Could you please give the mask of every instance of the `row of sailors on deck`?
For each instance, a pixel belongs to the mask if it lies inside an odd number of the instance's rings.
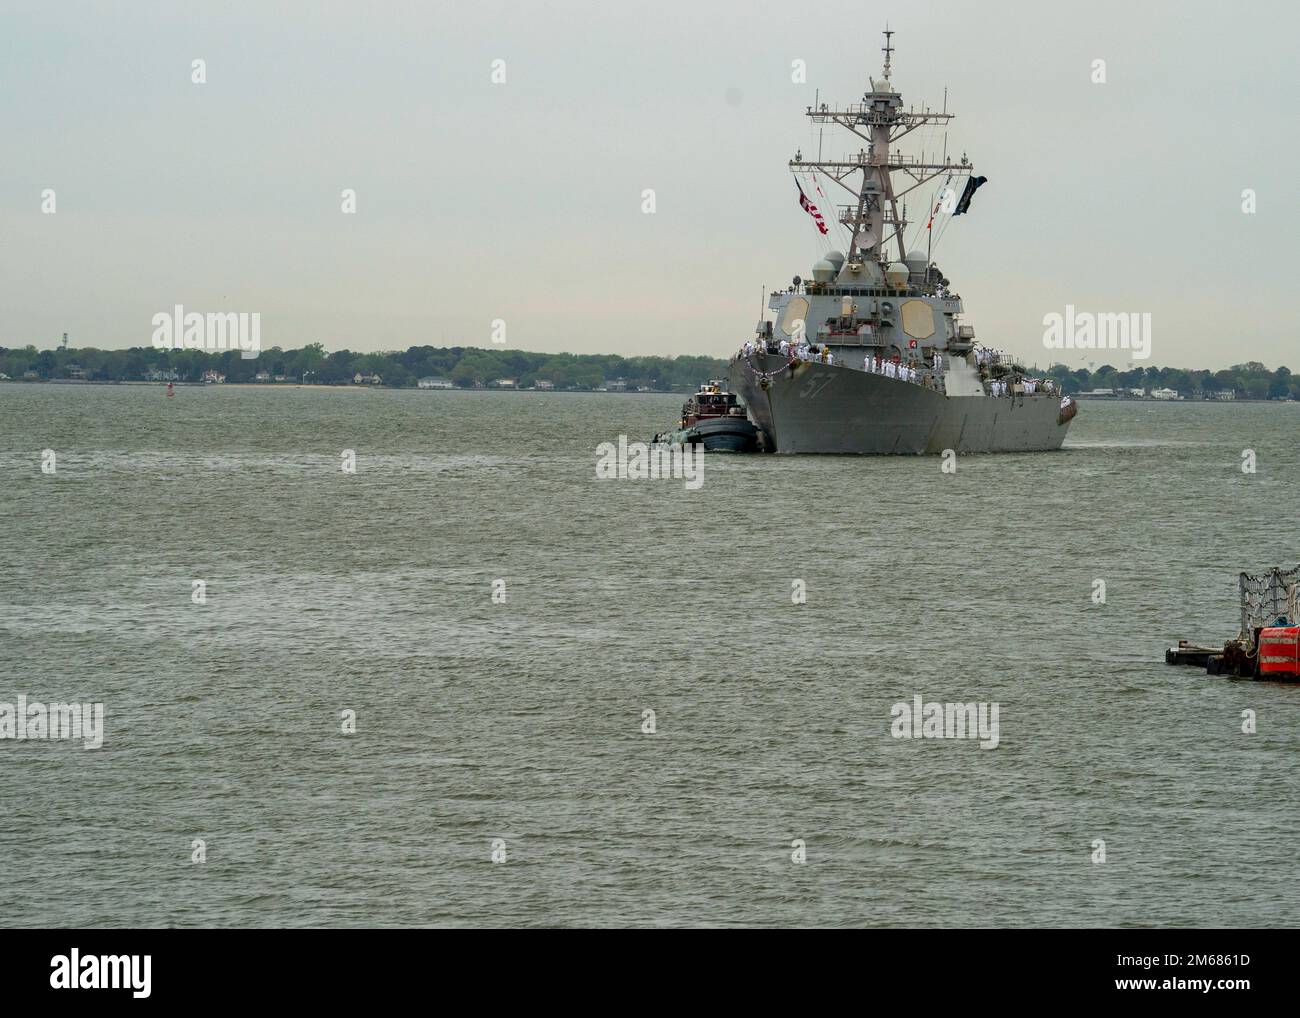
[[[1003,362],[1004,357],[1002,351],[996,351],[982,347],[977,347],[974,351],[977,365],[995,364]]]
[[[824,345],[820,346],[802,341],[794,344],[782,338],[778,346],[778,351],[782,356],[793,357],[803,361],[814,361],[829,364],[834,364],[834,359],[829,347]]]
[[[1041,381],[1029,378],[1023,378],[1020,383],[1024,394],[1032,394],[1038,391],[1040,386],[1045,393],[1053,393],[1053,386],[1050,380]],[[1004,380],[989,381],[989,395],[994,396],[1005,396],[1012,395],[1011,384]]]
[[[751,338],[740,344],[740,353],[750,359],[755,354],[779,354],[785,358],[792,356],[801,360],[823,360],[816,347],[804,342],[793,343],[786,339],[781,339],[781,343],[755,343]],[[831,351],[824,349],[827,357],[831,356]]]
[[[914,367],[887,359],[882,360],[879,356],[868,355],[864,361],[864,368],[865,372],[880,374],[888,377],[915,383],[920,381],[919,373]]]
[[[794,357],[804,361],[816,361],[828,364],[834,364],[834,358],[828,346],[819,346],[802,341],[794,343],[782,338],[775,348],[768,344],[745,340],[740,351],[746,358],[750,358],[755,352],[778,353],[784,357]]]

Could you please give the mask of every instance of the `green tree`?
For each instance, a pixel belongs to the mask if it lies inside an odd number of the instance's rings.
[[[472,387],[476,384],[481,384],[483,380],[481,374],[471,362],[462,361],[451,371],[451,381],[459,387],[466,388]]]
[[[1166,376],[1166,387],[1174,389],[1182,394],[1192,390],[1192,386],[1189,378],[1187,372],[1179,369],[1170,369]]]

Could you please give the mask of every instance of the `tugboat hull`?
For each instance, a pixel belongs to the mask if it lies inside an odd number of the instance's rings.
[[[700,421],[692,427],[675,431],[670,438],[670,444],[702,444],[707,452],[734,452],[741,453],[758,451],[759,430],[749,421],[741,416]]]

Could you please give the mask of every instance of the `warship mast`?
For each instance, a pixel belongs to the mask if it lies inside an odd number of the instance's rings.
[[[789,288],[771,291],[768,306],[777,319],[758,323],[755,340],[746,341],[729,364],[729,378],[766,452],[887,455],[1058,450],[1078,407],[1047,381],[1033,378],[1009,357],[976,342],[974,327],[960,322],[962,299],[932,260],[932,242],[906,249],[907,206],[919,200],[918,188],[951,188],[959,177],[965,188],[954,206],[946,194],[934,212],[964,213],[982,177],[974,177],[970,160],[949,158],[946,131],[950,119],[946,93],[941,109],[906,107],[892,83],[893,32],[885,26],[882,73],[872,77],[860,102],[839,108],[821,101],[819,92],[806,113],[813,125],[838,125],[856,137],[857,156],[836,153],[805,161],[801,149],[787,165],[799,188],[799,204],[815,222],[824,244],[830,244],[826,219],[833,215],[853,232],[848,251],[829,250],[811,266],[811,280],[795,275]],[[818,177],[824,174],[852,196],[848,204],[817,206],[805,192],[804,171],[813,177],[818,201],[827,201]],[[939,149],[926,140],[917,156],[897,153],[898,143],[921,127],[931,128],[917,137],[944,135],[938,161],[925,149]],[[922,226],[932,235],[934,216],[928,207],[929,221]]]
[[[893,155],[892,145],[921,126],[947,124],[955,115],[944,112],[902,110],[902,99],[890,83],[893,32],[886,27],[883,70],[879,79],[872,80],[862,102],[836,108],[824,103],[807,107],[806,114],[814,124],[838,124],[868,144],[848,161],[803,160],[801,152],[788,164],[793,172],[817,168],[851,195],[854,203],[839,206],[839,221],[850,229],[852,237],[847,255],[850,263],[868,259],[881,267],[887,262],[886,247],[895,241],[900,262],[906,258],[904,231],[909,221],[899,211],[899,199],[941,174],[969,174],[974,168],[964,155],[959,163],[950,162],[945,155],[942,163],[928,163],[915,156]],[[899,191],[894,188],[893,173],[902,172],[910,178]],[[893,231],[886,237],[886,226]]]

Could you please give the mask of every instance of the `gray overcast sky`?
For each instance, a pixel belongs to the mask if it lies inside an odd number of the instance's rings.
[[[842,104],[856,101],[879,66],[883,22],[896,30],[893,80],[907,103],[938,105],[949,87],[950,152],[966,152],[989,181],[966,216],[953,221],[936,253],[983,341],[1045,364],[1042,316],[1072,303],[1081,310],[1153,313],[1152,364],[1220,367],[1252,358],[1300,370],[1293,291],[1297,264],[1295,58],[1300,17],[1293,2],[764,3],[750,0],[638,3],[5,3],[0,10],[0,219],[0,346],[52,346],[66,329],[73,345],[148,345],[153,314],[167,309],[261,311],[263,345],[383,350],[416,344],[489,346],[492,319],[507,321],[507,347],[549,351],[728,355],[753,330],[762,288],[805,275],[823,250],[784,165],[797,147],[816,150],[803,110],[815,94]],[[342,189],[357,190],[357,214],[341,214]],[[1242,214],[1242,189],[1257,190],[1258,213]],[[807,85],[791,83],[792,60],[807,61]],[[641,213],[642,188],[656,190],[657,213]],[[207,84],[191,83],[193,59],[206,60]],[[44,188],[56,190],[57,213],[40,212]],[[1107,83],[1089,81],[1095,58],[1106,60]],[[1067,364],[1123,359],[1067,352]],[[495,59],[505,60],[506,84],[490,81]],[[827,135],[827,154],[848,148]]]

